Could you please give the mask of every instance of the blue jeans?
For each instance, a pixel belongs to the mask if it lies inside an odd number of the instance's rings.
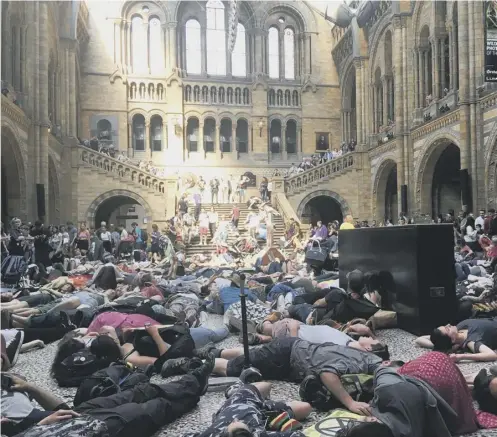
[[[194,341],[196,349],[203,347],[210,342],[216,343],[221,341],[228,336],[229,330],[225,327],[220,328],[212,329],[201,327],[195,328],[190,328],[190,333]]]

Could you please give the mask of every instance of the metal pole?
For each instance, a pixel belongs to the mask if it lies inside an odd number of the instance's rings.
[[[240,279],[240,300],[241,304],[242,326],[242,331],[244,354],[244,367],[249,369],[250,365],[249,352],[248,337],[247,322],[246,303],[246,299],[245,288],[244,290],[246,276],[243,273],[239,275]]]

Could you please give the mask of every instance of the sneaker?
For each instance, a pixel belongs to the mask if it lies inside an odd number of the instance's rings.
[[[12,367],[16,364],[18,357],[20,351],[23,343],[24,337],[24,331],[19,330],[8,342],[6,339],[6,353]]]
[[[207,359],[208,355],[213,355],[215,359],[216,358],[220,358],[221,353],[222,349],[217,349],[214,343],[210,342],[208,344],[203,347],[196,350],[195,352],[195,356],[201,359]]]
[[[243,323],[242,325],[242,320],[236,317],[230,317],[229,322],[230,326],[237,330],[238,332],[242,332],[243,327],[242,329]],[[255,333],[256,331],[256,323],[250,320],[247,320],[247,332],[251,333]]]
[[[280,431],[282,432],[299,430],[303,428],[302,424],[298,421],[292,418],[287,421],[281,426]]]
[[[262,375],[259,370],[253,367],[249,367],[249,368],[243,370],[239,378],[244,384],[249,384],[262,381]]]
[[[209,354],[201,365],[192,370],[191,368],[188,373],[197,378],[198,381],[201,387],[201,395],[203,395],[207,392],[209,376],[210,376],[214,368],[215,362],[215,357],[211,354]]]
[[[257,334],[253,333],[248,333],[248,344],[251,345],[257,345],[261,344],[260,338]],[[243,334],[240,334],[239,337],[239,342],[243,344]]]
[[[179,358],[166,360],[162,366],[160,373],[162,377],[166,378],[171,376],[182,375],[187,374],[189,370],[190,359],[182,357],[183,358]]]

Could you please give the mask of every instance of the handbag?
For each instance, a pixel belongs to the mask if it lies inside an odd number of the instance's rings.
[[[324,263],[327,257],[327,253],[326,249],[322,248],[319,241],[314,241],[312,247],[308,249],[305,255],[305,260],[307,264],[317,267],[321,267]],[[318,247],[314,246],[314,243],[318,243]]]

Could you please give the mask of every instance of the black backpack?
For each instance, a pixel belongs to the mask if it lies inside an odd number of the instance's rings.
[[[88,377],[97,371],[108,366],[107,365],[109,364],[99,359],[87,349],[75,353],[63,360],[54,375],[57,382],[60,387],[77,387]]]
[[[89,377],[85,378],[80,385],[76,393],[74,400],[74,406],[77,406],[84,402],[100,397],[105,397],[133,388],[136,384],[149,382],[149,377],[141,371],[132,368],[123,364],[116,364],[96,372]]]

